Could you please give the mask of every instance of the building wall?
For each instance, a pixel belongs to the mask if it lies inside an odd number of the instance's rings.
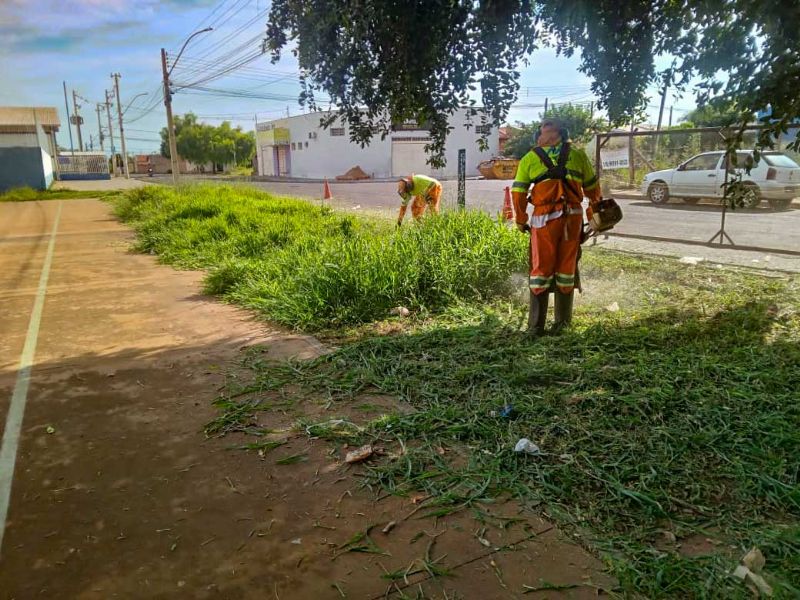
[[[0,133],[0,148],[24,147],[31,148],[40,146],[39,139],[35,133]]]
[[[45,149],[40,148],[42,165],[42,171],[45,189],[48,189],[54,180],[53,161],[49,153],[44,150]]]
[[[0,192],[14,188],[27,186],[36,189],[46,189],[52,181],[52,170],[50,157],[39,148],[37,143],[36,147],[0,147]],[[49,171],[49,182],[46,174],[46,167]]]
[[[382,140],[377,136],[364,148],[350,142],[347,126],[338,121],[325,130],[319,126],[323,113],[312,113],[278,120],[268,123],[277,128],[288,128],[290,141],[289,148],[291,167],[289,176],[303,178],[333,178],[358,165],[361,169],[374,178],[392,178],[392,138],[422,138],[430,136],[427,130],[395,131]],[[493,128],[488,138],[489,149],[484,152],[479,151],[477,143],[479,136],[473,127],[468,130],[464,127],[466,120],[466,111],[460,111],[450,120],[453,128],[447,140],[445,156],[447,163],[445,168],[428,172],[439,177],[455,177],[457,173],[457,158],[459,149],[466,149],[466,161],[467,175],[478,175],[478,162],[491,158],[498,144],[498,130]],[[265,174],[270,174],[272,146],[257,142],[258,161]],[[332,128],[345,128],[345,136],[332,136]]]

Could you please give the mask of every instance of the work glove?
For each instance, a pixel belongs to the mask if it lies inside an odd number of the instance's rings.
[[[525,233],[530,231],[530,227],[529,224],[525,223],[516,223],[516,226],[519,232]]]

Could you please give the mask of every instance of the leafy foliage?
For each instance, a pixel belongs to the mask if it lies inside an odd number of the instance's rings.
[[[225,120],[219,127],[198,122],[196,115],[190,112],[185,115],[176,115],[174,120],[178,153],[183,158],[197,164],[205,163],[246,165],[250,163],[255,152],[255,139],[253,132],[244,132],[240,127],[232,128],[229,122]],[[162,127],[161,134],[161,154],[169,158],[168,130]]]
[[[685,115],[681,120],[690,126],[699,127],[718,127],[729,126],[737,120],[738,115],[733,106],[729,104],[723,105],[717,104],[707,104],[696,108]]]
[[[784,130],[800,110],[800,4],[769,0],[674,1],[670,0],[609,2],[538,0],[513,0],[508,2],[424,1],[398,2],[382,0],[354,3],[343,0],[275,0],[271,7],[265,44],[277,61],[283,48],[293,42],[303,77],[302,103],[317,109],[316,95],[323,90],[342,111],[354,142],[367,143],[376,132],[385,137],[394,123],[412,119],[431,124],[432,166],[442,166],[448,116],[461,106],[476,106],[476,94],[486,111],[481,117],[500,127],[518,93],[518,69],[537,47],[549,45],[567,57],[580,50],[581,70],[592,78],[599,109],[605,109],[613,125],[625,123],[645,105],[647,86],[668,77],[677,88],[685,90],[693,76],[703,80],[696,90],[700,104],[731,104],[742,127],[750,114],[770,105],[775,122],[762,134],[760,144],[768,144],[776,131]],[[675,56],[669,68],[657,71],[654,56]]]
[[[580,143],[586,143],[591,139],[593,132],[602,128],[605,124],[602,119],[593,117],[592,111],[582,106],[568,103],[557,105],[549,109],[542,117],[557,118],[569,131],[571,140]],[[521,158],[532,148],[534,135],[539,126],[539,120],[528,124],[520,122],[516,124],[517,129],[513,132],[505,147],[504,155]]]

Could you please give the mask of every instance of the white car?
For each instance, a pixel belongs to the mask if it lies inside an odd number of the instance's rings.
[[[684,202],[693,204],[704,198],[718,199],[722,197],[726,171],[723,167],[724,153],[719,151],[702,153],[693,157],[674,169],[651,172],[645,176],[642,186],[642,191],[654,204],[665,204],[671,197],[682,198]],[[780,152],[762,152],[759,162],[751,167],[749,172],[743,166],[753,161],[752,151],[738,151],[735,172],[743,174],[742,181],[749,191],[744,204],[749,208],[757,207],[764,198],[772,208],[779,209],[788,207],[793,198],[800,196],[800,167],[788,156]]]

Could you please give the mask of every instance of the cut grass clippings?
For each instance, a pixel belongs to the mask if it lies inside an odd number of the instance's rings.
[[[755,545],[767,556],[766,574],[778,597],[795,598],[800,592],[800,460],[800,281],[699,267],[688,268],[669,259],[634,259],[594,248],[585,254],[584,277],[591,290],[615,286],[623,310],[613,313],[594,303],[579,307],[572,331],[530,343],[519,331],[524,306],[511,300],[458,306],[396,335],[366,337],[321,358],[289,365],[253,361],[254,388],[266,392],[292,385],[311,395],[357,406],[363,392],[393,395],[417,409],[412,414],[390,413],[348,432],[348,444],[375,443],[394,449],[386,458],[365,467],[367,486],[401,496],[422,492],[431,497],[420,516],[441,516],[510,495],[530,510],[542,511],[604,558],[625,594],[654,598],[749,598],[751,592],[730,574],[743,554]],[[544,452],[541,456],[516,455],[511,449],[521,436],[534,440]],[[311,435],[341,441],[341,431],[305,425]],[[492,415],[510,403],[518,416],[511,420]],[[467,448],[467,460],[451,459],[447,448]],[[702,552],[691,551],[692,540],[712,540]]]
[[[800,596],[800,313],[800,284],[797,278],[768,278],[741,271],[684,266],[670,259],[638,259],[592,247],[584,254],[582,273],[588,292],[577,309],[573,328],[559,337],[531,342],[520,332],[526,308],[507,294],[509,276],[525,266],[525,238],[474,212],[451,214],[394,232],[385,222],[350,216],[294,199],[277,198],[246,188],[195,187],[176,190],[152,187],[127,193],[117,204],[118,214],[137,229],[140,248],[177,267],[210,269],[206,288],[288,326],[316,330],[363,324],[359,338],[318,359],[282,364],[249,357],[255,380],[220,400],[221,415],[207,430],[214,435],[232,431],[255,434],[253,414],[270,409],[260,395],[283,389],[332,400],[330,420],[302,423],[309,435],[355,444],[374,443],[391,450],[382,458],[364,466],[365,484],[386,494],[429,496],[417,516],[441,516],[508,496],[551,519],[605,559],[625,595],[653,598],[748,598],[751,592],[730,574],[741,556],[755,545],[766,555],[765,573],[778,598]],[[385,414],[356,426],[337,418],[337,407],[362,406],[364,394],[392,395],[415,410]],[[369,327],[400,304],[425,318],[398,321],[390,336]],[[511,450],[520,437],[530,438],[543,450],[540,456],[517,455]],[[514,405],[516,419],[494,416],[506,404]],[[696,539],[714,541],[699,552],[691,548]],[[622,308],[616,313],[603,308],[612,300]]]

